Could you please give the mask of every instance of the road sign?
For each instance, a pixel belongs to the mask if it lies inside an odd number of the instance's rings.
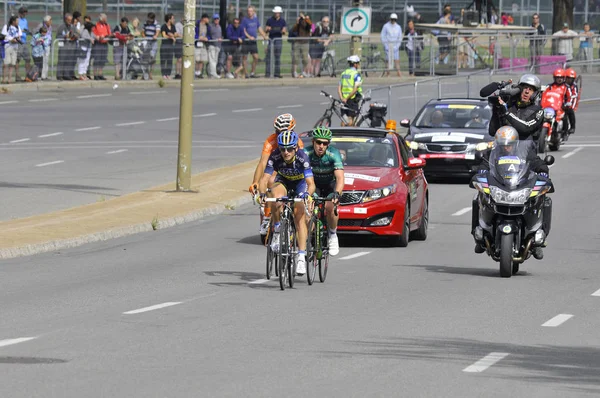
[[[343,7],[342,22],[341,35],[365,36],[370,34],[371,22],[371,7]]]

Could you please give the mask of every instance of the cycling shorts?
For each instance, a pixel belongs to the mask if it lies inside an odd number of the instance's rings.
[[[292,190],[294,191],[296,196],[303,192],[307,192],[307,187],[306,180],[304,179],[293,181],[287,179],[278,174],[277,174],[275,178],[275,183],[279,183],[283,185],[286,189],[288,193]]]

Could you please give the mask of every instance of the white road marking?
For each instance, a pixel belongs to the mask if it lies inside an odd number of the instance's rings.
[[[540,326],[551,327],[556,327],[560,325],[568,320],[574,316],[570,314],[559,314],[546,322]]]
[[[165,303],[159,304],[134,310],[129,311],[122,313],[125,314],[136,314],[150,311],[164,308],[180,304],[183,302],[167,302]]]
[[[64,163],[64,160],[57,160],[59,161],[54,161],[45,163],[37,164],[36,167],[43,167],[56,164]]]
[[[19,103],[19,101],[2,101],[1,103],[0,101],[0,105],[11,104]]]
[[[592,292],[592,296],[595,296],[600,297],[600,289],[598,290],[593,293]]]
[[[55,98],[42,98],[40,99],[30,99],[29,102],[45,102],[56,101],[59,99]]]
[[[129,94],[136,95],[154,94],[159,94],[168,92],[165,90],[159,90],[157,91],[145,91],[129,92]]]
[[[372,252],[359,252],[357,253],[340,258],[340,260],[348,260],[363,256],[368,254]]]
[[[579,147],[561,157],[564,159],[568,158],[572,156],[583,149],[583,147]]]
[[[36,337],[20,337],[22,338],[18,338],[10,339],[0,340],[0,347],[2,347],[16,344],[29,341],[38,338]]]
[[[298,86],[283,86],[281,87],[270,87],[267,89],[272,90],[284,90],[293,89],[297,89],[300,87]]]
[[[504,358],[509,355],[509,353],[493,352],[479,360],[473,364],[463,369],[463,372],[474,373],[484,372],[488,368]]]
[[[320,105],[327,105],[331,103],[331,101],[327,101],[325,102],[321,102]]]
[[[173,118],[158,119],[156,120],[157,122],[174,121],[179,119],[179,117],[171,117]]]
[[[101,126],[95,126],[91,127],[81,128],[74,130],[78,132],[81,131],[86,131],[97,130],[101,128]]]
[[[600,147],[600,144],[587,144],[584,143],[580,144],[564,144],[560,146],[562,147],[596,147]]]
[[[302,104],[298,104],[296,105],[282,105],[277,107],[277,109],[296,108],[304,107],[303,106]]]
[[[471,211],[473,209],[470,207],[466,207],[452,214],[452,216],[460,216],[465,214]]]
[[[194,118],[207,117],[214,116],[218,114],[216,113],[207,113],[205,114],[193,115]]]
[[[21,139],[10,141],[10,143],[16,143],[28,141],[31,139],[29,138],[23,138],[25,139]]]
[[[260,111],[263,109],[261,108],[252,108],[248,109],[244,109],[234,110],[232,112],[236,113],[245,112],[249,112]]]
[[[578,101],[581,103],[596,101],[599,101],[600,99],[600,98],[596,97],[597,98],[591,98]]]
[[[126,152],[129,150],[127,149],[120,149],[118,150],[106,152],[106,154],[115,154],[119,153]]]
[[[94,98],[109,97],[113,95],[111,94],[94,94],[92,95],[86,95],[78,96],[75,98],[81,99]]]
[[[221,88],[219,89],[200,89],[194,90],[195,93],[208,92],[216,92],[229,91],[229,89],[227,88]]]
[[[268,279],[257,279],[259,280],[254,280],[247,283],[249,284],[260,284],[265,283],[269,281]]]
[[[53,133],[41,135],[37,136],[40,138],[43,138],[55,136],[61,135],[64,133],[60,132],[55,132],[57,133]]]
[[[127,126],[131,126],[136,125],[145,124],[145,121],[139,121],[135,122],[131,122],[115,124],[115,126],[120,127]]]

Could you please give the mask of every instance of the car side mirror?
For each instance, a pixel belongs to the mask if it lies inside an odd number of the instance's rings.
[[[400,121],[400,126],[407,128],[411,127],[410,126],[410,120],[408,119],[404,119]]]
[[[555,163],[555,158],[551,155],[547,155],[544,159],[545,164],[549,166]]]
[[[420,158],[409,158],[408,161],[407,168],[410,169],[419,169],[425,167],[426,163],[426,161],[424,159]]]

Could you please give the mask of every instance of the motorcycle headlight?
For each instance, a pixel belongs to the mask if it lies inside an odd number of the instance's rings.
[[[531,188],[527,188],[516,191],[509,192],[496,187],[491,186],[490,189],[490,194],[495,203],[504,204],[522,205],[527,201],[530,196],[532,190]]]
[[[362,199],[362,203],[364,203],[376,200],[387,197],[396,192],[396,185],[395,184],[381,188],[369,190]]]
[[[413,150],[427,150],[427,146],[426,144],[413,141],[409,141],[407,140],[406,142],[409,148]]]
[[[555,113],[554,109],[548,107],[544,109],[544,119],[549,121],[554,119],[555,115]]]

